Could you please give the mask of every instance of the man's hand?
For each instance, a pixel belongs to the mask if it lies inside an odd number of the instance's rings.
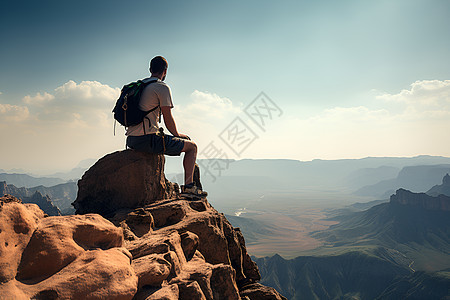
[[[190,137],[185,134],[181,134],[181,132],[178,137],[183,138],[181,139],[191,140]]]

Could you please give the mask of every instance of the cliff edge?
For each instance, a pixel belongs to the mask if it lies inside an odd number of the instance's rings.
[[[425,210],[440,211],[450,211],[450,197],[442,194],[440,194],[437,196],[431,196],[425,193],[414,193],[410,191],[403,189],[398,189],[395,194],[390,196],[390,204],[398,204],[413,207],[420,208]]]
[[[0,199],[0,294],[7,298],[28,299],[190,299],[286,299],[273,289],[259,284],[260,276],[258,269],[247,252],[243,235],[238,228],[234,228],[223,215],[215,210],[206,199],[195,201],[185,199],[178,194],[178,187],[164,178],[164,156],[126,150],[107,155],[88,170],[79,182],[79,193],[74,205],[79,215],[46,217],[36,205],[22,203],[12,197]]]

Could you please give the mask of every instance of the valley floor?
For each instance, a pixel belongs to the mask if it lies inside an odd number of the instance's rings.
[[[252,240],[246,244],[249,252],[256,256],[269,256],[278,254],[286,258],[293,258],[305,251],[311,250],[323,245],[323,242],[310,236],[310,233],[328,228],[338,222],[325,220],[326,215],[322,208],[309,208],[303,210],[300,215],[287,215],[279,213],[269,213],[254,214],[248,213],[247,216],[250,216],[255,220],[263,222],[272,228],[272,234],[268,235],[259,235],[257,240]]]

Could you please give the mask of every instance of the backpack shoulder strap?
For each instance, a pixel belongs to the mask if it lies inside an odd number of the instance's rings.
[[[145,84],[143,87],[142,92],[149,84],[154,83],[158,81],[156,78],[155,80],[151,80],[147,82],[144,82],[144,80],[141,81]],[[146,115],[147,114],[154,111],[155,110],[160,106],[158,102],[158,105],[150,110],[146,111]]]

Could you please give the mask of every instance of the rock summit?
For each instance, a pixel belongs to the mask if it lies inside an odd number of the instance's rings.
[[[260,276],[257,266],[252,260],[246,250],[244,238],[239,228],[234,228],[223,215],[215,210],[206,199],[195,201],[185,199],[179,195],[177,185],[170,182],[164,176],[164,156],[154,155],[127,150],[110,154],[101,159],[86,172],[78,184],[79,188],[78,196],[74,204],[78,215],[47,217],[35,204],[23,204],[13,197],[0,197],[0,297],[20,299],[160,299],[286,299],[273,289],[259,284]]]

